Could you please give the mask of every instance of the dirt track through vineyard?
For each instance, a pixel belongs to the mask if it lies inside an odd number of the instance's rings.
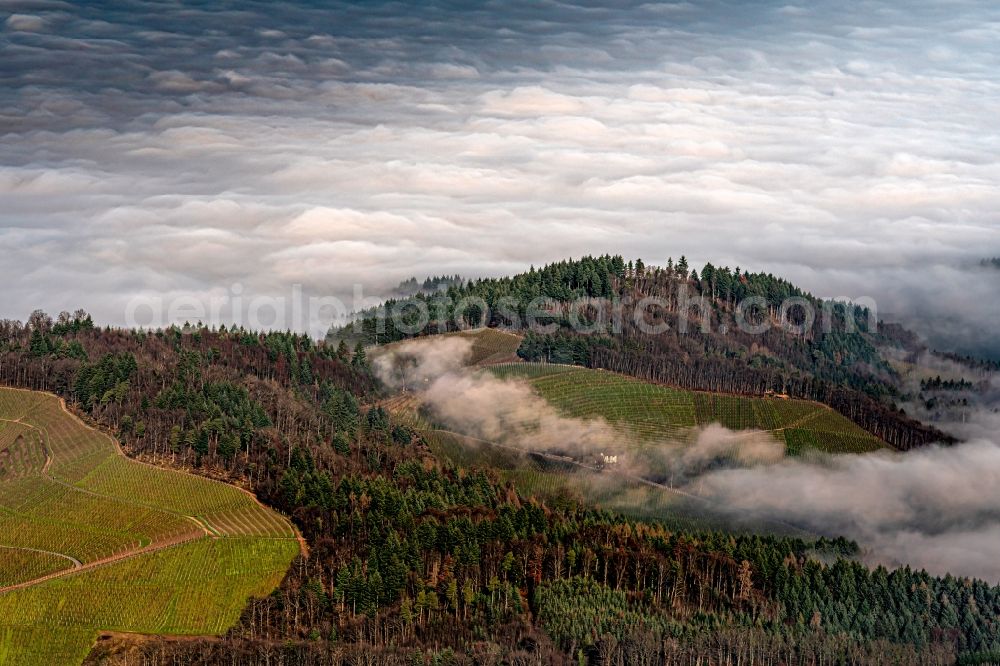
[[[22,548],[0,545],[0,548],[37,552],[64,558],[73,563],[72,567],[47,574],[31,580],[0,588],[0,594],[33,586],[55,579],[81,573],[135,557],[145,555],[205,537],[220,538],[203,520],[193,516],[182,516],[194,523],[201,532],[190,532],[158,541],[144,546],[123,551],[85,564],[66,554],[30,548]],[[49,469],[53,461],[53,457],[47,434],[43,429],[26,423],[19,419],[0,419],[0,422],[15,423],[39,433],[46,459],[41,471],[42,478],[80,493],[120,502],[122,498],[104,494],[70,484],[50,474]],[[119,456],[128,458],[117,439],[90,425],[69,409],[64,399],[58,398],[63,412],[84,427],[98,432],[112,442]],[[303,556],[308,557],[308,546],[298,529],[293,525],[294,533]],[[244,493],[261,507],[270,511],[251,491],[230,484],[225,484]],[[152,464],[129,458],[132,462],[157,469],[164,469]],[[215,483],[221,482],[183,472],[171,470]],[[9,390],[25,390],[5,387]],[[148,506],[141,503],[133,503],[142,506]]]

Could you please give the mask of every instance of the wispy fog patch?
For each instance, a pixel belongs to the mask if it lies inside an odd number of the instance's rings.
[[[995,441],[1000,428],[1000,374],[987,366],[972,367],[926,350],[915,359],[914,368],[904,375],[903,388],[911,399],[900,406],[908,413],[925,422],[930,423],[964,441],[984,440]],[[962,383],[958,386],[936,388],[924,382],[938,380],[946,382]]]
[[[467,436],[528,451],[580,455],[612,450],[621,446],[621,435],[603,419],[576,419],[563,416],[525,382],[500,379],[488,372],[466,367],[466,363],[471,354],[471,342],[458,336],[445,336],[428,340],[417,340],[390,347],[375,357],[374,366],[381,380],[391,387],[421,391],[421,402],[433,420],[454,431]]]
[[[717,423],[699,428],[692,444],[676,448],[652,452],[652,455],[657,456],[666,461],[671,472],[692,476],[697,476],[705,472],[712,465],[721,460],[728,460],[739,466],[755,466],[779,461],[785,457],[785,446],[767,433],[750,431],[733,431]]]
[[[419,390],[426,389],[432,380],[436,380],[441,377],[454,375],[463,372],[472,354],[473,346],[471,341],[459,336],[452,335],[438,337],[431,340],[416,339],[376,349],[373,353],[373,368],[380,379],[392,389]]]
[[[1000,564],[994,555],[1000,551],[1000,445],[982,440],[946,448],[934,446],[901,454],[843,455],[808,461],[791,460],[753,469],[732,469],[709,473],[697,479],[700,494],[733,511],[750,512],[795,524],[824,534],[849,536],[861,542],[871,560],[889,564],[908,564],[941,574],[948,572],[1000,582]]]
[[[433,382],[425,393],[425,403],[435,418],[460,432],[477,438],[534,451],[573,455],[591,455],[602,452],[610,452],[620,447],[621,437],[604,419],[576,419],[562,416],[546,401],[537,395],[528,384],[514,380],[504,381],[487,374],[477,373],[443,375]]]

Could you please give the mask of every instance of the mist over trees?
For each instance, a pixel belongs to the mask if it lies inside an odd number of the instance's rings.
[[[1000,269],[1000,257],[992,257],[994,258],[982,259],[980,262],[980,266],[985,268],[996,269]]]

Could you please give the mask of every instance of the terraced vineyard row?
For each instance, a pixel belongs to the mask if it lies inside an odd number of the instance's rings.
[[[6,547],[0,547],[0,588],[11,586],[39,578],[57,572],[73,568],[75,564],[72,559],[53,553]]]
[[[273,512],[254,503],[236,508],[229,508],[219,511],[198,516],[199,520],[203,523],[214,533],[221,536],[254,536],[284,538],[288,539],[295,538],[295,534],[288,522]]]
[[[0,544],[58,552],[86,563],[96,561],[154,543],[184,536],[197,537],[202,532],[193,522],[180,516],[82,493],[42,478],[21,481],[14,487],[0,486]]]
[[[521,336],[494,329],[487,328],[468,332],[455,334],[473,341],[471,364],[476,365],[485,365],[517,358],[517,351],[521,343]]]
[[[18,478],[39,473],[45,462],[45,454],[39,433],[31,428],[20,423],[0,421],[0,481]]]
[[[76,419],[71,417],[64,411],[60,402],[53,397],[46,396],[20,420],[35,428],[43,434],[52,461],[49,468],[50,475],[70,483],[76,483],[104,461],[116,457],[119,451],[114,442],[108,435],[87,427]]]
[[[120,455],[106,459],[75,485],[106,496],[135,498],[135,502],[159,507],[165,510],[188,515],[198,515],[222,510],[255,505],[254,499],[248,495],[236,491],[230,486],[219,483],[206,483],[204,479],[186,474],[139,464]]]
[[[490,367],[490,370],[498,377],[502,379],[534,379],[558,374],[575,372],[580,369],[574,366],[536,363],[511,363],[507,364],[498,364]]]
[[[35,393],[24,391],[7,390],[5,391],[0,391],[0,418],[12,421],[18,421],[32,409],[38,405],[38,400]]]
[[[223,633],[236,622],[249,596],[266,596],[279,582],[298,548],[295,541],[266,539],[201,539],[77,574],[73,574],[0,596],[0,664],[73,664],[82,662],[99,630],[157,634],[206,635]]]
[[[576,367],[526,363],[496,365],[489,369],[500,378],[520,378],[526,380],[546,399],[566,415],[582,418],[603,418],[620,429],[639,445],[668,441],[688,441],[695,426],[719,423],[733,430],[765,430],[788,442],[788,453],[799,454],[808,447],[834,453],[874,451],[884,446],[879,440],[833,410],[814,402],[773,397],[755,397],[702,393],[653,384],[609,372]],[[790,442],[785,435],[793,431]]]
[[[54,396],[0,388],[0,451],[8,450],[6,473],[0,472],[0,664],[58,664],[80,662],[98,630],[181,633],[219,633],[235,620],[249,593],[271,589],[299,548],[289,521],[263,506],[250,495],[232,486],[174,471],[157,468],[124,458],[112,438],[85,425],[66,411]],[[223,559],[216,563],[205,563],[206,553]]]
[[[429,429],[433,427],[420,413],[421,401],[420,394],[413,392],[403,392],[387,399],[382,402],[381,406],[393,414],[402,422],[409,426],[424,429]]]

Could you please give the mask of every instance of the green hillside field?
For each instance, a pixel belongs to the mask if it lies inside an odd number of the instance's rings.
[[[188,635],[220,635],[236,622],[249,597],[266,595],[277,586],[300,547],[294,529],[287,520],[233,486],[179,472],[153,467],[124,457],[112,437],[91,428],[68,412],[58,397],[0,387],[0,663],[22,666],[81,663],[100,631]]]
[[[880,440],[830,408],[814,402],[776,397],[754,397],[704,393],[658,385],[605,371],[570,366],[518,363],[493,366],[489,369],[500,378],[524,380],[530,383],[538,393],[565,415],[580,418],[603,418],[622,431],[625,440],[639,446],[667,440],[687,441],[698,426],[718,423],[732,430],[753,430],[766,431],[785,444],[789,455],[797,455],[810,448],[832,453],[865,453],[885,448]]]

